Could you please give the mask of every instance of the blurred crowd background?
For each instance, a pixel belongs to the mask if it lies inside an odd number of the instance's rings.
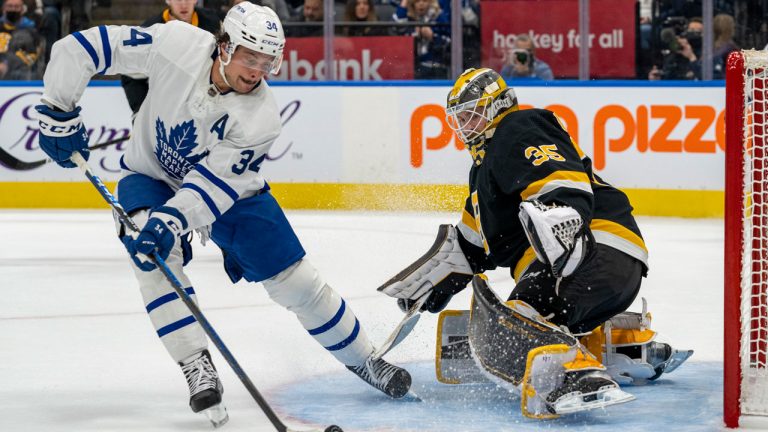
[[[276,79],[295,80],[323,80],[453,79],[456,72],[469,67],[495,67],[508,81],[579,79],[694,80],[722,79],[728,52],[739,49],[765,49],[768,42],[768,0],[588,0],[589,12],[584,12],[582,0],[252,0],[275,10],[283,22],[288,40],[283,71]],[[178,18],[216,34],[227,9],[244,0],[3,0],[0,33],[0,77],[5,80],[42,80],[52,43],[65,35],[97,25],[152,25]],[[579,30],[586,16],[590,31],[589,66],[586,77],[583,72],[584,52],[579,50]]]

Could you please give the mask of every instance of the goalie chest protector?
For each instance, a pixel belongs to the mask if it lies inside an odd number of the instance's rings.
[[[523,199],[537,198],[546,203],[555,202],[572,207],[588,222],[597,220],[601,224],[619,225],[623,236],[639,245],[625,250],[621,248],[621,241],[609,245],[638,258],[647,265],[647,253],[638,227],[631,213],[632,208],[626,195],[594,174],[591,160],[570,137],[552,112],[541,109],[527,109],[510,113],[504,117],[485,146],[486,153],[481,164],[472,166],[469,177],[470,197],[466,200],[465,210],[473,219],[486,244],[486,253],[496,266],[515,268],[529,246],[522,226],[518,219],[519,207]],[[598,243],[606,243],[596,234]],[[594,233],[600,226],[591,226]]]

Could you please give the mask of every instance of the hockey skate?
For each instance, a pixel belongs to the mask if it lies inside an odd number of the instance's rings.
[[[675,349],[666,343],[656,341],[657,333],[651,329],[651,317],[647,310],[647,302],[643,297],[642,302],[642,312],[624,312],[613,317],[581,339],[582,343],[594,354],[599,355],[612,379],[621,385],[634,384],[642,384],[650,380],[655,380],[663,374],[671,373],[692,356],[694,350],[683,350]]]
[[[375,358],[372,356],[367,359],[363,365],[357,366],[347,366],[347,368],[358,376],[367,383],[391,397],[396,399],[401,398],[407,394],[411,384],[411,375],[404,369],[391,364],[380,358]]]
[[[215,427],[219,427],[227,422],[229,418],[225,407],[222,401],[223,387],[211,359],[210,354],[207,350],[203,350],[197,357],[180,364],[188,385],[190,393],[190,398],[189,405],[194,413],[203,412]]]
[[[634,396],[621,390],[616,382],[612,380],[608,374],[602,371],[592,370],[566,371],[563,383],[546,396],[548,408],[553,414],[561,415],[605,407],[634,400]]]

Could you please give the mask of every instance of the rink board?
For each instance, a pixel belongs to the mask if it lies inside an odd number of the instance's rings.
[[[459,210],[464,197],[467,174],[472,160],[445,123],[443,105],[449,84],[437,83],[350,85],[274,85],[274,90],[282,116],[283,132],[275,143],[262,170],[284,207],[310,209]],[[557,113],[579,146],[591,157],[597,174],[628,193],[638,214],[674,216],[722,216],[724,169],[724,90],[721,84],[651,86],[619,81],[586,86],[579,83],[515,87],[522,107],[545,107]],[[88,208],[100,206],[99,198],[83,187],[80,172],[49,165],[27,171],[16,171],[0,166],[0,208]],[[33,86],[0,86],[0,135],[5,137],[0,146],[24,162],[45,158],[37,143],[37,124],[31,107],[38,102],[42,88]],[[103,82],[87,88],[81,101],[85,124],[91,132],[92,144],[128,134],[131,116],[120,87]],[[90,163],[106,181],[116,181],[119,176],[119,161],[128,143],[93,152]],[[48,200],[51,195],[67,198]]]

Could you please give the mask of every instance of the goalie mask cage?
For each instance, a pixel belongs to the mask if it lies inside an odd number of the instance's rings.
[[[742,416],[768,416],[768,148],[768,52],[748,50],[729,54],[726,69],[726,156],[724,272],[725,276],[724,321],[724,420],[727,427],[737,427]]]

